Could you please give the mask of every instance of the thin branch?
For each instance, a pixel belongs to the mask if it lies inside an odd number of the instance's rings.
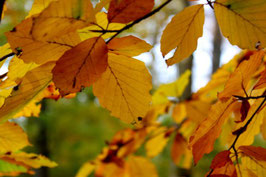
[[[240,100],[246,100],[253,99],[266,98],[266,95],[256,96],[251,96],[245,97],[234,95],[232,95]]]
[[[165,6],[173,0],[168,0],[162,4],[158,7],[149,13],[142,17],[138,19],[127,25],[121,29],[116,32],[117,33],[113,35],[106,43],[108,44],[111,40],[124,31],[130,28],[136,24],[148,18],[158,12]]]
[[[12,52],[8,54],[3,56],[3,57],[0,58],[0,62],[4,60],[9,57],[16,55],[14,54],[16,53]]]
[[[121,30],[108,30],[102,29],[104,30],[89,30],[90,32],[101,33],[105,33],[103,34],[108,33],[116,33],[120,31]]]
[[[243,131],[239,131],[241,132],[237,134],[235,139],[234,141],[228,150],[233,149],[231,148],[235,148],[235,145],[241,134],[246,130],[248,126],[251,122],[257,113],[261,108],[264,104],[266,100],[266,97],[264,97],[264,99],[253,114],[252,115],[248,121],[246,123],[241,129],[243,129]]]

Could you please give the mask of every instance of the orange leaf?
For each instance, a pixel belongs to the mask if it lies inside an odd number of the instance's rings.
[[[265,88],[266,86],[266,67],[265,69],[262,73],[261,71],[261,76],[259,81],[258,82],[254,87],[254,89],[256,89]]]
[[[245,155],[243,156],[247,156],[252,157],[259,161],[266,161],[266,149],[261,147],[249,146],[241,146],[237,149],[241,150],[239,151]]]
[[[110,4],[108,14],[108,18],[109,22],[126,23],[136,20],[142,17],[151,11],[154,5],[154,0],[112,0]]]
[[[117,38],[113,39],[108,45],[108,49],[113,53],[125,55],[130,57],[139,55],[142,53],[149,51],[152,47],[151,45],[140,39],[136,37],[132,36],[125,36],[127,37]]]
[[[198,127],[194,133],[190,138],[190,145],[188,146],[192,147],[192,151],[194,159],[195,164],[196,163],[202,158],[205,153],[209,153],[213,150],[213,146],[215,141],[219,136],[221,132],[222,126],[229,116],[232,110],[233,101],[229,100],[226,103],[218,102],[212,106],[208,115],[206,119],[201,122]]]
[[[186,140],[181,134],[177,133],[174,140],[171,151],[171,156],[176,165],[178,165],[182,156],[185,152],[187,149],[187,142]]]
[[[96,38],[91,38],[82,42],[76,46],[65,53],[57,62],[55,67],[52,72],[53,72],[53,80],[57,88],[59,88],[62,95],[65,95],[70,93],[79,92],[83,88],[89,86],[97,80],[106,69],[107,65],[107,47],[104,40],[101,38],[94,37]]]
[[[246,89],[247,85],[250,80],[252,76],[257,70],[260,65],[261,65],[262,59],[265,54],[263,50],[256,52],[247,60],[242,61],[235,71],[235,72],[231,74],[229,79],[226,83],[225,88],[222,92],[218,94],[219,99],[223,100],[227,100],[228,99],[233,95],[243,96],[244,94],[244,90],[242,89]]]
[[[223,151],[217,154],[212,161],[210,168],[213,169],[222,167],[226,165],[226,163],[231,162],[232,162],[229,156],[230,155],[230,151],[228,150],[224,150],[226,151]]]
[[[43,64],[49,61],[55,61],[59,59],[63,54],[63,53],[79,43],[80,41],[79,35],[77,33],[73,33],[66,35],[60,37],[52,40],[38,40],[33,37],[31,33],[31,30],[33,23],[32,17],[22,21],[22,22],[9,32],[5,33],[8,41],[13,51],[13,52],[17,53],[17,49],[18,50],[22,51],[20,57],[23,61],[27,63],[32,62],[39,64]]]
[[[139,122],[138,117],[144,117],[149,109],[151,100],[151,96],[149,92],[151,88],[151,77],[144,63],[135,59],[122,55],[117,55],[112,53],[108,53],[108,66],[106,71],[104,72],[99,80],[93,84],[93,92],[96,97],[98,97],[100,104],[111,112],[113,116],[117,117],[126,122],[135,124]]]

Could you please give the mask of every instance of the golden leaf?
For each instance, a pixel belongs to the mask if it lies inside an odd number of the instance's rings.
[[[85,27],[91,23],[95,21],[95,17],[93,7],[91,1],[85,0],[60,0],[51,2],[49,6],[45,9],[36,17],[34,17],[34,22],[31,31],[33,38],[35,39],[47,41],[55,38],[69,33],[74,32],[78,29]]]
[[[90,162],[86,162],[86,163],[82,165],[82,166],[79,170],[75,177],[86,177],[91,174],[94,169],[95,169],[95,165],[94,164]]]
[[[182,74],[179,78],[179,79],[174,82],[167,84],[162,84],[156,91],[153,95],[152,98],[152,102],[154,105],[159,104],[163,104],[169,101],[169,97],[173,97],[177,99],[179,97],[182,95],[189,82],[191,72],[192,71],[188,70]]]
[[[203,5],[195,5],[186,8],[181,12],[174,16],[171,21],[166,27],[163,33],[161,40],[161,51],[164,56],[172,50],[172,49],[177,48],[175,52],[174,56],[166,61],[167,65],[172,65],[190,56],[197,47],[197,42],[198,38],[202,36],[203,32],[204,16],[204,10]]]
[[[114,53],[120,55],[118,54],[129,56],[129,57],[141,55],[139,54],[149,51],[152,47],[151,45],[140,39],[136,37],[132,36],[125,36],[127,37],[117,38],[116,38],[110,41],[110,43],[108,43],[108,49]]]
[[[93,85],[93,92],[96,97],[98,97],[100,104],[111,112],[112,115],[119,118],[124,121],[128,123],[138,123],[138,117],[144,117],[148,110],[150,106],[151,98],[149,92],[152,86],[151,83],[151,77],[144,63],[135,59],[126,56],[109,53],[108,56],[108,66],[106,70],[99,79]]]
[[[132,177],[158,177],[156,169],[154,164],[153,164],[146,158],[138,156],[130,156],[128,159],[128,164],[129,176]]]
[[[23,130],[18,124],[10,122],[6,122],[2,124],[0,124],[0,153],[13,152],[21,149],[26,146],[30,145],[28,138],[26,134]]]
[[[79,44],[73,48],[67,51],[56,63],[56,65],[52,71],[53,73],[53,80],[57,88],[59,88],[62,95],[64,95],[81,91],[82,88],[89,86],[97,80],[106,69],[107,65],[107,54],[108,50],[104,40],[100,37],[96,37],[84,41]]]
[[[3,106],[0,109],[0,118],[1,116],[0,122],[6,121],[7,119],[12,117],[17,111],[21,109],[39,93],[51,82],[52,76],[51,71],[54,66],[54,62],[49,62],[34,69],[28,72],[22,79],[21,83],[16,86],[13,90],[11,94],[11,96],[7,97],[5,102]]]
[[[77,33],[73,33],[62,36],[62,37],[51,40],[41,41],[34,38],[33,37],[31,33],[31,28],[33,24],[33,22],[32,18],[28,18],[15,27],[12,31],[8,32],[5,34],[11,47],[13,51],[13,52],[18,53],[19,50],[21,54],[20,57],[25,63],[34,62],[38,64],[43,64],[49,61],[53,61],[57,60],[61,57],[63,53],[79,43],[80,41],[79,35]]]
[[[209,153],[213,150],[213,146],[215,141],[219,136],[221,132],[222,127],[224,123],[230,115],[233,103],[232,99],[227,101],[228,102],[221,103],[223,102],[218,102],[212,106],[207,116],[199,125],[193,134],[190,138],[190,142],[189,146],[192,147],[192,151],[194,159],[195,164],[202,158],[204,154]]]
[[[243,49],[247,49],[254,50],[259,44],[261,48],[266,48],[266,25],[265,27],[266,14],[265,10],[266,6],[266,0],[247,0],[243,1],[235,0],[217,0],[214,4],[214,9],[217,21],[221,29],[222,34],[229,40],[231,44],[236,45]]]

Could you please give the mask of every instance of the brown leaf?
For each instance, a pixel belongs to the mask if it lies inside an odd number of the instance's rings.
[[[101,38],[94,37],[96,38],[91,38],[82,42],[73,48],[67,51],[56,63],[56,65],[52,72],[53,72],[53,80],[57,88],[59,88],[62,95],[65,95],[70,93],[79,92],[83,88],[89,86],[97,80],[106,69],[107,65],[107,52],[108,50],[104,40]]]
[[[239,148],[240,152],[241,152],[246,156],[252,157],[259,161],[266,161],[266,149],[261,147],[249,146],[240,146]]]
[[[212,161],[210,168],[213,169],[222,167],[226,165],[226,163],[231,162],[232,162],[229,156],[230,155],[230,151],[226,150],[224,151],[223,151],[217,154]]]
[[[112,0],[110,4],[108,14],[108,18],[109,22],[126,23],[136,20],[142,17],[151,11],[154,5],[154,0]]]

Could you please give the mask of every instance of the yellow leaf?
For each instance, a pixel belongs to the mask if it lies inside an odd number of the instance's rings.
[[[260,112],[256,114],[252,121],[250,123],[245,131],[239,137],[235,145],[236,148],[243,145],[250,145],[252,144],[254,140],[254,136],[260,133],[260,127],[266,114],[266,107],[260,111]],[[244,126],[254,113],[261,103],[262,103],[263,99],[257,99],[254,104],[250,107],[246,120],[244,122],[240,123],[237,125],[235,130],[239,129],[239,128]],[[233,142],[234,138],[233,140],[230,142]]]
[[[30,145],[28,138],[26,134],[20,126],[15,123],[10,122],[6,122],[2,124],[0,124],[0,153],[13,152],[14,152],[21,149],[26,146]]]
[[[185,105],[186,107],[185,103],[182,102],[176,105],[175,106],[173,110],[172,115],[173,118],[176,123],[180,123],[185,119],[187,115],[186,109]]]
[[[95,21],[95,17],[93,7],[91,1],[85,0],[60,0],[51,2],[49,6],[45,9],[36,17],[34,17],[34,22],[31,30],[32,36],[36,39],[47,41],[55,38],[56,37],[64,35],[69,33],[74,32],[78,29],[85,27],[91,23]]]
[[[151,45],[140,39],[136,37],[132,36],[125,36],[127,37],[117,38],[116,38],[110,41],[110,43],[108,43],[108,49],[113,52],[112,53],[125,55],[130,57],[139,55],[142,53],[149,51],[152,47]]]
[[[181,12],[174,16],[170,23],[168,24],[163,33],[161,40],[161,51],[164,56],[172,50],[172,49],[177,48],[175,52],[174,56],[166,61],[167,65],[172,65],[190,56],[197,47],[197,42],[198,38],[202,36],[203,32],[204,16],[204,10],[203,5],[195,5],[186,8]]]
[[[243,1],[235,0],[217,0],[214,4],[214,9],[217,21],[221,29],[223,35],[229,40],[231,44],[236,45],[243,49],[248,49],[252,50],[256,49],[257,43],[261,43],[260,44],[261,49],[266,47],[266,28],[265,24],[266,16],[266,0],[247,0]]]
[[[12,51],[9,44],[8,43],[0,47],[0,58],[1,58],[11,53],[12,53]],[[1,62],[0,60],[0,68],[1,68],[5,61],[6,60],[2,60]]]
[[[261,132],[264,139],[265,141],[266,139],[266,115],[263,119],[263,123],[261,125]]]
[[[52,76],[51,71],[54,66],[54,62],[49,62],[34,69],[27,73],[22,79],[21,83],[16,86],[13,90],[11,94],[11,96],[7,97],[5,102],[3,106],[0,109],[0,122],[6,121],[7,119],[12,117],[17,111],[21,109],[39,93],[51,82]]]
[[[235,71],[230,75],[230,77],[226,83],[225,88],[222,92],[218,94],[219,99],[223,100],[221,101],[228,100],[233,95],[244,96],[244,94],[245,94],[243,89],[247,90],[247,88],[246,88],[252,76],[257,70],[260,65],[261,65],[262,59],[265,54],[263,50],[256,52],[247,60],[242,61]]]
[[[112,36],[117,32],[108,32],[104,34],[101,32],[94,32],[94,30],[102,31],[103,29],[112,30],[118,30],[122,29],[125,25],[126,24],[116,23],[108,23],[107,14],[103,12],[100,12],[96,14],[96,24],[93,24],[89,26],[82,29],[78,30],[78,32],[80,36],[81,40],[85,40],[89,38],[95,37],[99,37],[100,36],[104,39],[110,38]]]
[[[109,65],[98,81],[93,84],[93,92],[96,97],[98,97],[100,104],[111,112],[112,115],[119,118],[124,121],[128,123],[138,123],[138,117],[144,117],[150,107],[151,97],[149,92],[152,86],[151,83],[151,77],[144,63],[135,59],[126,56],[109,53],[108,56],[108,65]]]
[[[156,169],[154,164],[153,164],[146,158],[138,156],[130,156],[127,161],[128,163],[129,173],[129,177],[158,177]]]
[[[165,127],[159,127],[161,128],[157,128],[152,132],[151,132],[149,140],[147,141],[145,145],[146,153],[148,157],[154,157],[160,153],[166,145],[168,141],[170,136],[169,135],[171,134],[171,130],[167,130],[167,128]]]
[[[19,51],[17,50],[22,51],[20,57],[25,63],[34,62],[38,64],[43,64],[49,61],[53,61],[57,60],[61,57],[63,53],[79,43],[80,41],[79,35],[77,33],[73,33],[62,36],[62,37],[51,40],[41,41],[34,38],[31,33],[31,28],[33,24],[33,22],[32,18],[28,18],[15,27],[12,31],[8,32],[5,34],[11,47],[13,51],[13,52],[17,53]]]
[[[86,177],[91,174],[94,169],[95,169],[95,165],[91,162],[86,162],[86,163],[82,165],[82,166],[79,170],[75,177]]]
[[[19,152],[17,153],[8,153],[0,155],[0,159],[7,161],[7,162],[19,165],[21,165],[27,168],[39,168],[43,166],[52,168],[53,167],[57,166],[57,164],[55,162],[51,161],[47,158],[41,155],[34,154],[32,153]]]
[[[26,18],[30,17],[31,16],[39,13],[47,7],[48,7],[48,5],[52,2],[57,0],[34,0],[34,2],[30,11],[27,17]]]
[[[172,83],[166,84],[161,85],[152,96],[152,101],[154,105],[167,103],[170,97],[178,98],[179,97],[182,95],[189,81],[191,73],[188,69],[187,71],[180,76],[179,79]]]
[[[37,106],[36,102],[40,101],[39,99],[37,100],[34,99],[30,101],[27,105],[23,107],[23,109],[14,115],[13,118],[18,118],[23,116],[26,117],[38,117],[41,110],[41,104],[38,104]]]
[[[65,53],[56,63],[56,65],[52,71],[53,73],[53,80],[57,88],[59,88],[61,94],[64,95],[71,93],[79,92],[83,88],[89,86],[97,80],[106,69],[107,65],[107,54],[108,50],[104,40],[100,37],[94,37],[96,38],[91,38],[80,43],[76,46]]]

